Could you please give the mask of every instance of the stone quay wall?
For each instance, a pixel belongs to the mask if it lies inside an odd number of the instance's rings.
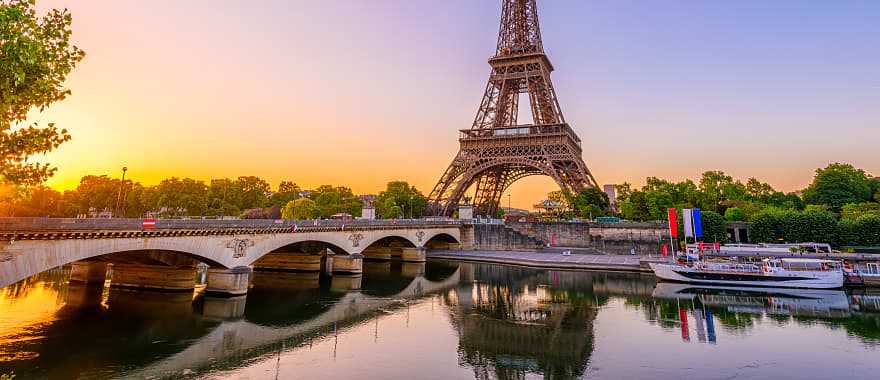
[[[637,254],[643,255],[660,253],[660,242],[666,242],[669,238],[668,229],[666,223],[635,223],[627,222],[611,224],[604,224],[588,222],[510,222],[505,225],[522,234],[544,242],[553,246],[579,248],[588,248],[611,254],[629,254],[633,248]]]
[[[524,234],[501,224],[473,224],[472,226],[463,228],[462,233],[462,243],[463,249],[509,251],[526,250],[530,251],[543,248],[545,244],[539,239]],[[472,230],[473,236],[469,235]]]

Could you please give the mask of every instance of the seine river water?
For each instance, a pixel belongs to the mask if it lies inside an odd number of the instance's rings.
[[[0,290],[0,374],[14,372],[16,379],[136,378],[257,379],[520,379],[527,378],[668,379],[784,379],[880,378],[880,296],[838,291],[779,291],[770,293],[692,287],[656,282],[650,276],[614,273],[554,271],[495,265],[430,262],[426,264],[367,263],[363,278],[327,278],[314,274],[256,273],[250,293],[244,298],[222,299],[190,294],[167,294],[66,285],[69,272],[61,267]]]

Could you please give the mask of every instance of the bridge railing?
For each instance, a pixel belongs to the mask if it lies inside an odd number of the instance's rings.
[[[282,220],[260,219],[224,220],[184,219],[157,219],[153,229],[159,230],[168,229],[254,229],[296,227],[300,228],[309,227],[335,227],[339,228],[350,227],[415,226],[438,226],[470,224],[472,222],[448,218],[432,218],[426,219],[366,220]],[[17,217],[15,218],[0,218],[0,231],[66,231],[89,230],[144,230],[144,219],[112,218],[44,218]]]

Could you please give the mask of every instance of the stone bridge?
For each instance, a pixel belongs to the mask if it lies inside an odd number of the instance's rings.
[[[44,218],[2,218],[0,222],[0,288],[55,267],[72,264],[71,282],[104,283],[108,263],[112,264],[112,285],[171,290],[192,290],[196,267],[207,264],[207,292],[231,295],[246,293],[251,269],[311,271],[356,275],[361,273],[363,258],[388,259],[396,257],[404,261],[423,262],[427,248],[446,248],[472,244],[472,231],[467,223],[451,219],[423,220],[349,221],[215,220],[159,220],[153,225],[140,219],[66,219]]]

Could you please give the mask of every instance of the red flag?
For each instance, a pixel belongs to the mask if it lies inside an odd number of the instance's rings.
[[[675,208],[668,208],[668,217],[670,233],[671,237],[676,238],[678,234],[677,223],[677,214]]]
[[[690,341],[689,335],[688,320],[687,311],[683,308],[679,308],[679,317],[681,321],[681,336],[682,340],[686,341]]]

